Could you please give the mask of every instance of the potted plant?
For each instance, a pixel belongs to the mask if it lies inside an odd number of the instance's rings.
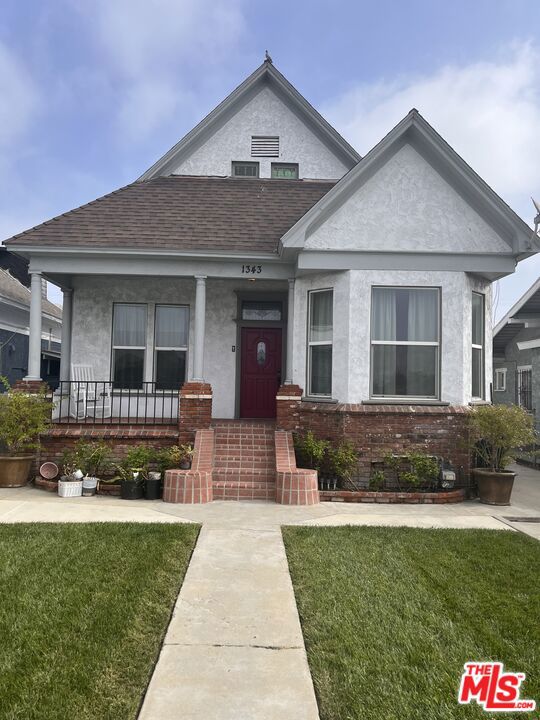
[[[58,482],[58,493],[59,497],[80,497],[82,494],[82,481],[84,474],[78,465],[76,451],[74,450],[69,450],[64,452],[63,461],[63,473]]]
[[[91,496],[95,494],[101,473],[106,470],[110,463],[110,449],[107,444],[103,442],[81,443],[80,449],[82,457],[83,472],[85,473],[83,480],[83,488],[82,492],[83,496]]]
[[[470,446],[483,467],[475,467],[472,472],[478,485],[479,498],[481,502],[493,505],[509,505],[516,472],[507,470],[508,465],[514,460],[513,454],[516,449],[534,443],[535,434],[532,416],[524,409],[517,405],[500,405],[485,405],[476,407],[470,414]]]
[[[151,447],[143,445],[139,445],[130,449],[126,455],[125,459],[122,463],[115,466],[118,473],[117,479],[120,480],[122,499],[139,499],[143,497],[144,487],[150,471],[150,466],[155,458],[155,450]]]
[[[308,431],[305,436],[294,435],[294,444],[297,461],[301,467],[317,470],[318,475],[319,489],[324,489],[323,484],[322,471],[330,444],[327,440],[320,439],[316,439],[312,431]]]
[[[3,448],[0,458],[0,487],[20,487],[26,485],[35,456],[34,452],[39,446],[39,435],[47,430],[50,424],[52,404],[46,397],[45,389],[38,394],[29,394],[18,391],[12,391],[9,384],[5,378],[1,378],[0,382],[4,385],[6,392],[0,395],[0,442]]]

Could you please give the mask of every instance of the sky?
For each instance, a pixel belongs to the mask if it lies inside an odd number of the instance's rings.
[[[276,66],[362,155],[380,139],[414,106],[525,221],[532,225],[534,214],[530,196],[540,197],[540,0],[380,0],[368,2],[361,0],[274,0],[270,3],[257,0],[2,0],[0,7],[0,240],[133,181],[159,158],[261,63],[267,48]],[[540,255],[520,263],[516,274],[497,282],[495,310],[499,319],[540,274]],[[59,293],[50,287],[50,296],[58,301]]]

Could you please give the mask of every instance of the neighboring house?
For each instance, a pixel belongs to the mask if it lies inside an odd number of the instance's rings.
[[[24,268],[11,253],[1,253],[0,264],[8,264],[10,270],[0,269],[0,375],[6,376],[11,386],[28,374],[29,323],[31,292],[23,283],[25,276]],[[60,358],[61,321],[62,313],[61,309],[46,299],[46,287],[43,291],[41,324],[40,367],[41,376],[53,390],[58,386]],[[17,273],[19,280],[11,274]]]
[[[493,403],[518,404],[535,414],[537,426],[540,430],[538,414],[540,407],[540,279],[538,279],[497,324],[493,332]]]
[[[491,282],[514,272],[517,262],[537,252],[530,229],[413,108],[363,159],[267,60],[186,136],[132,184],[7,240],[9,249],[29,260],[36,306],[30,335],[40,335],[41,276],[64,290],[61,380],[68,381],[71,365],[91,365],[94,378],[113,389],[113,418],[128,412],[153,423],[156,412],[176,417],[176,403],[140,404],[141,393],[148,398],[174,397],[185,380],[198,384],[190,399],[205,398],[212,388],[214,418],[274,418],[277,392],[282,383],[281,398],[291,398],[299,385],[312,417],[335,413],[321,425],[326,432],[340,412],[382,415],[399,412],[402,427],[415,412],[429,420],[450,405],[458,411],[472,402],[489,400],[492,374]],[[39,344],[30,342],[28,381],[40,378]],[[398,434],[399,442],[414,442],[421,422],[413,416],[408,434]],[[431,425],[432,436],[452,438],[450,431]],[[126,396],[137,400],[127,411]]]

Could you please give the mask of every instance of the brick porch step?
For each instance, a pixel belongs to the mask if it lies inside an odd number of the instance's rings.
[[[275,454],[274,423],[253,421],[214,421],[213,426],[215,436],[213,470],[213,499],[228,500],[275,500]]]

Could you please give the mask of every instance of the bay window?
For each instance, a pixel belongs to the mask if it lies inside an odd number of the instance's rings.
[[[472,294],[472,399],[484,399],[484,394],[484,324],[485,326],[484,295],[474,292]]]
[[[333,290],[317,290],[309,292],[308,299],[308,395],[330,397],[332,392],[332,364],[333,342]]]
[[[374,287],[372,291],[371,344],[372,396],[396,398],[428,398],[435,399],[439,397],[440,329],[440,294],[438,288],[406,288]]]
[[[113,339],[112,346],[113,388],[118,389],[142,389],[145,359],[147,311],[146,305],[140,304],[118,304],[113,305]]]
[[[187,306],[161,305],[156,305],[155,312],[155,381],[157,390],[178,390],[185,381],[189,325],[189,311]]]

